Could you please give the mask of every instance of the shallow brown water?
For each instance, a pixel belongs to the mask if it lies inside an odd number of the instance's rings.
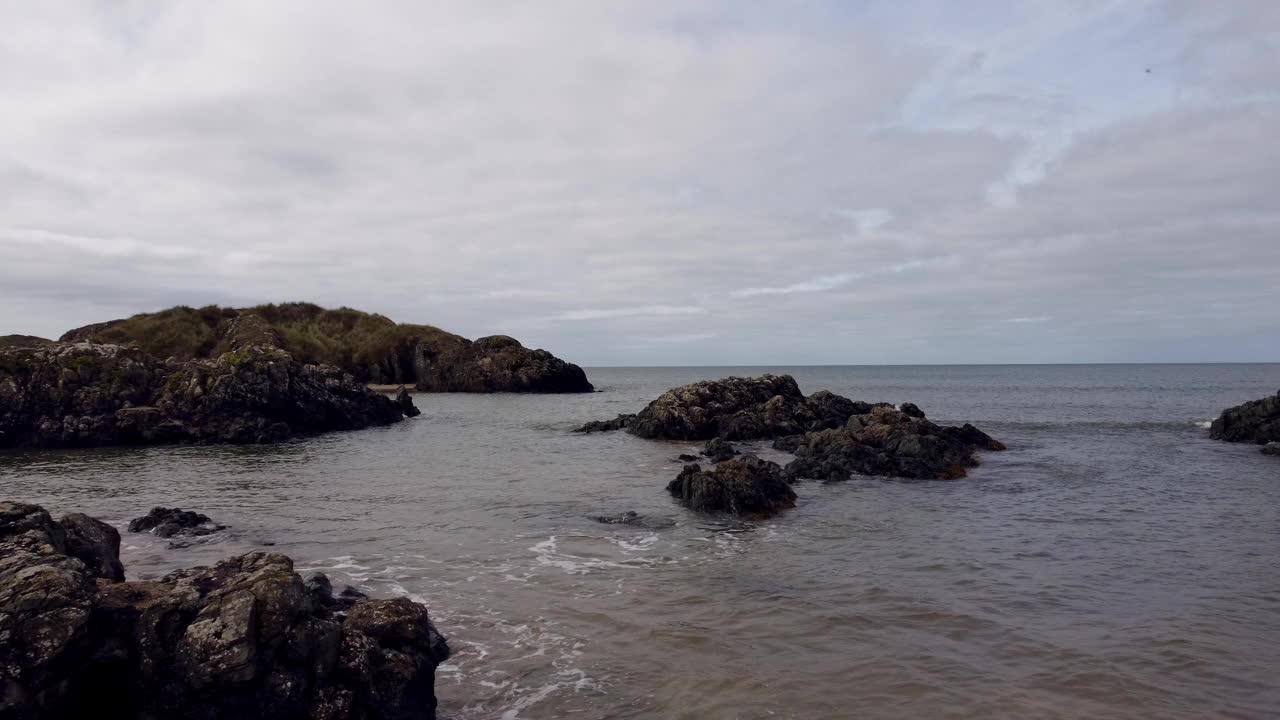
[[[761,369],[602,369],[589,372],[601,392],[588,396],[418,395],[424,416],[391,428],[334,435],[273,447],[26,452],[0,456],[0,496],[42,503],[55,512],[83,510],[120,524],[159,503],[200,510],[233,527],[226,537],[193,548],[171,549],[150,536],[126,535],[125,559],[130,577],[145,577],[269,544],[310,568],[376,593],[410,595],[427,603],[456,654],[437,674],[444,718],[1259,718],[1279,716],[1280,678],[1280,462],[1248,448],[1209,441],[1200,424],[1225,406],[1276,391],[1279,365],[1167,366],[800,368],[792,370],[806,392],[827,388],[859,399],[918,402],[936,421],[971,421],[1010,445],[1008,453],[989,453],[969,479],[955,482],[896,482],[865,478],[842,484],[802,483],[798,508],[768,522],[740,525],[689,514],[662,492],[689,445],[643,441],[623,434],[576,436],[567,431],[578,422],[635,410],[672,384]],[[676,522],[659,531],[599,524],[590,516],[627,509]]]

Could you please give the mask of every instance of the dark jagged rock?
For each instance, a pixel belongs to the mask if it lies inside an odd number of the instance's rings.
[[[592,421],[575,428],[573,432],[580,433],[605,432],[626,429],[636,418],[636,414],[622,414],[611,420],[599,421]]]
[[[634,511],[626,511],[621,513],[610,515],[597,516],[593,519],[604,524],[618,524],[651,529],[663,529],[675,526],[675,521],[669,518],[654,518],[638,514]]]
[[[744,455],[719,464],[713,469],[705,471],[697,464],[686,466],[677,478],[668,485],[668,492],[686,506],[696,511],[714,513],[720,512],[754,516],[768,516],[795,505],[796,495],[784,479],[782,469],[775,463],[763,460],[753,455]]]
[[[916,404],[907,402],[900,405],[899,409],[901,412],[909,417],[920,419],[925,419],[925,414]]]
[[[334,594],[331,582],[323,572],[312,572],[304,581],[304,587],[313,599],[320,607],[329,608],[339,613],[345,613],[359,601],[369,598],[366,594],[347,584],[339,594]]]
[[[847,480],[854,474],[926,479],[954,479],[966,476],[966,468],[978,465],[976,450],[1004,450],[1005,446],[971,425],[945,427],[889,407],[877,407],[870,413],[854,416],[844,428],[808,433],[794,451],[797,458],[785,468],[789,479]]]
[[[304,583],[284,555],[255,552],[210,566],[178,571],[156,581],[122,582],[98,579],[84,561],[70,555],[65,526],[80,527],[86,523],[78,519],[56,523],[38,506],[0,502],[0,717],[15,720],[103,716],[135,719],[177,717],[211,720],[218,718],[345,718],[425,720],[435,717],[434,669],[449,656],[448,645],[432,624],[425,607],[406,599],[353,601],[344,615],[317,595],[332,595],[327,579]],[[88,555],[102,558],[113,552],[108,541]]]
[[[149,532],[159,537],[166,538],[181,536],[199,537],[225,529],[226,526],[216,524],[206,515],[192,511],[186,511],[176,508],[154,507],[147,515],[133,520],[128,524],[128,531],[136,533]]]
[[[1268,443],[1259,450],[1264,455],[1280,457],[1280,441],[1274,441]]]
[[[729,459],[739,454],[738,450],[731,444],[727,441],[720,438],[713,438],[706,443],[701,453],[711,461],[715,463],[721,462]]]
[[[682,453],[677,456],[677,461],[688,463],[698,461],[698,456],[686,453]]]
[[[92,575],[112,581],[121,581],[125,579],[124,570],[119,558],[119,553],[121,540],[119,532],[109,524],[80,513],[73,513],[60,518],[59,523],[65,532],[66,554],[81,560],[85,564]]]
[[[541,393],[588,392],[594,390],[582,369],[543,350],[527,349],[510,336],[491,336],[472,341],[432,326],[395,323],[384,316],[343,308],[331,311],[309,303],[285,303],[238,310],[213,306],[197,309],[181,307],[78,328],[62,335],[65,342],[91,341],[100,343],[135,345],[158,357],[174,357],[180,361],[216,358],[223,353],[247,347],[275,347],[290,354],[301,363],[336,365],[363,383],[416,386],[421,391],[454,392],[518,392]]]
[[[401,388],[397,395],[395,400],[405,417],[414,417],[419,416],[421,412],[414,403],[412,395],[406,389]]]
[[[392,423],[402,419],[401,409],[389,398],[373,392],[332,366],[301,365],[279,348],[254,345],[227,352],[212,360],[163,362],[135,348],[87,343],[58,343],[46,347],[0,350],[0,447],[30,446],[53,447],[188,443],[262,443],[333,430],[347,430]]]
[[[792,376],[765,375],[757,378],[731,377],[713,381],[704,381],[667,390],[635,416],[621,415],[612,421],[599,421],[580,426],[578,433],[622,429],[643,438],[682,440],[707,440],[718,437],[727,440],[747,440],[771,438],[842,426],[852,415],[869,412],[874,406],[869,403],[854,401],[823,390],[805,398]]]
[[[1213,421],[1210,428],[1210,438],[1232,442],[1263,444],[1280,441],[1280,391],[1275,395],[1252,401],[1224,410],[1218,418]]]

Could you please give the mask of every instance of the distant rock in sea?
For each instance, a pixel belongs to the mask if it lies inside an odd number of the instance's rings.
[[[1248,402],[1225,410],[1210,425],[1210,438],[1232,442],[1262,444],[1280,442],[1280,391],[1275,395]]]
[[[591,422],[577,428],[577,433],[625,429],[631,434],[650,439],[707,440],[717,437],[726,440],[764,439],[841,426],[852,415],[870,412],[874,404],[853,401],[823,390],[805,398],[791,375],[765,375],[755,378],[732,377],[695,383],[668,390],[635,415],[621,415],[613,420]]]
[[[128,524],[128,531],[134,533],[148,532],[162,538],[169,538],[177,536],[203,536],[226,529],[226,526],[214,523],[207,515],[191,511],[186,511],[176,508],[154,507],[147,515],[133,520]]]
[[[211,360],[161,360],[138,348],[86,342],[64,342],[0,350],[0,447],[61,447],[189,443],[262,443],[333,430],[348,430],[395,423],[403,418],[403,407],[384,395],[377,394],[334,366],[302,364],[279,348],[246,343],[244,334],[255,330],[252,324],[241,324],[223,341],[233,348]]]
[[[1264,455],[1280,457],[1280,441],[1274,441],[1268,443],[1259,450]]]
[[[158,580],[125,582],[119,563],[119,535],[91,517],[71,515],[56,523],[40,506],[0,501],[0,717],[16,719],[103,717],[133,719],[181,717],[195,720],[291,718],[389,718],[427,720],[435,718],[434,670],[449,656],[448,644],[432,624],[425,606],[407,599],[335,598],[327,578],[311,576],[305,584],[285,555],[257,552],[225,560],[213,566],[176,571]]]
[[[706,442],[701,454],[713,462],[720,462],[731,458],[739,454],[738,450],[730,443],[723,439],[716,437]]]
[[[797,455],[785,470],[787,478],[846,479],[854,474],[947,480],[966,476],[966,468],[978,465],[977,450],[1004,450],[1005,446],[971,425],[944,427],[927,420],[924,411],[911,402],[898,408],[889,403],[858,402],[824,390],[805,397],[792,376],[766,375],[755,378],[732,377],[669,389],[637,414],[584,424],[575,430],[584,433],[621,429],[647,439],[709,440],[703,454],[714,460],[725,460],[735,452],[727,441],[775,438],[773,448]]]
[[[675,480],[668,484],[667,491],[684,505],[695,511],[711,513],[726,513],[745,516],[767,517],[795,505],[796,495],[784,478],[782,468],[775,463],[761,459],[753,455],[744,455],[720,463],[713,469],[704,471],[698,464],[687,465]]]
[[[197,309],[182,307],[81,327],[61,336],[64,342],[88,341],[136,346],[157,357],[181,360],[209,359],[239,347],[227,338],[245,338],[241,344],[277,347],[304,364],[334,365],[366,384],[413,386],[422,391],[487,393],[492,392],[552,393],[592,392],[593,388],[582,369],[540,349],[531,351],[513,338],[499,335],[470,340],[429,325],[398,324],[383,316],[345,308],[330,310],[306,302],[235,309],[212,306]]]

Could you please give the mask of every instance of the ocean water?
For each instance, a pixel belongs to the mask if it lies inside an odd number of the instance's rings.
[[[1250,447],[1210,441],[1206,423],[1223,408],[1280,389],[1280,365],[1174,365],[589,369],[599,392],[584,396],[418,395],[423,416],[389,428],[336,434],[270,447],[210,447],[12,452],[0,456],[0,497],[42,503],[53,512],[85,511],[122,526],[157,503],[203,511],[232,529],[206,543],[174,550],[153,536],[125,534],[124,562],[134,580],[264,547],[292,555],[300,570],[319,569],[377,595],[408,595],[426,603],[455,653],[437,673],[442,718],[1263,718],[1280,716],[1280,462]],[[568,431],[580,422],[635,411],[669,387],[700,379],[765,372],[791,372],[806,392],[827,389],[861,400],[917,403],[937,422],[971,422],[1009,444],[960,481],[916,482],[863,478],[839,484],[802,483],[797,508],[766,522],[740,523],[688,513],[663,492],[691,444],[644,441],[621,433],[580,436]],[[629,510],[675,523],[659,530],[599,524],[591,516]]]

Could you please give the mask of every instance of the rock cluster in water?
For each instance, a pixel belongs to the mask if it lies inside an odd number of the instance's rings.
[[[763,486],[774,487],[772,470],[751,455],[731,460],[737,452],[728,441],[774,439],[773,447],[797,456],[778,474],[789,483],[799,479],[844,480],[855,474],[925,479],[954,479],[966,476],[966,469],[978,464],[977,451],[1006,449],[1004,445],[971,425],[941,426],[928,420],[921,408],[909,402],[896,409],[892,404],[854,401],[824,390],[804,397],[792,376],[765,375],[757,378],[734,377],[695,383],[668,390],[638,413],[589,423],[575,430],[584,433],[622,429],[644,438],[676,440],[708,440],[702,454],[722,464],[710,473],[688,467],[668,488],[694,509],[735,512],[744,507],[760,508],[748,512],[766,514],[788,506],[784,492],[769,502],[754,500]],[[724,479],[714,474],[728,465]]]
[[[668,492],[684,505],[695,511],[765,517],[795,506],[796,495],[784,477],[782,469],[778,464],[750,455],[743,455],[720,463],[710,470],[704,470],[697,464],[687,465],[675,480],[671,481],[667,488]]]
[[[162,361],[134,347],[78,342],[0,349],[0,448],[21,446],[54,447],[190,443],[259,443],[279,441],[293,436],[390,424],[402,419],[408,406],[371,391],[334,366],[301,364],[280,348],[259,343],[269,341],[269,328],[249,321],[232,325],[232,334],[223,340],[229,349],[212,360]]]
[[[302,581],[287,556],[258,552],[228,559],[213,566],[177,571],[155,581],[124,581],[118,555],[119,535],[111,526],[83,515],[70,515],[56,522],[39,506],[0,501],[0,717],[16,720],[72,717],[301,719],[378,718],[425,720],[435,717],[434,669],[449,656],[449,647],[430,621],[426,607],[406,599],[334,598],[327,578]]]
[[[1271,443],[1280,443],[1280,391],[1275,395],[1252,401],[1224,410],[1218,418],[1213,421],[1210,427],[1210,437],[1230,442],[1250,443],[1266,446]],[[1270,450],[1265,447],[1261,450],[1266,454],[1278,454],[1274,447]]]

